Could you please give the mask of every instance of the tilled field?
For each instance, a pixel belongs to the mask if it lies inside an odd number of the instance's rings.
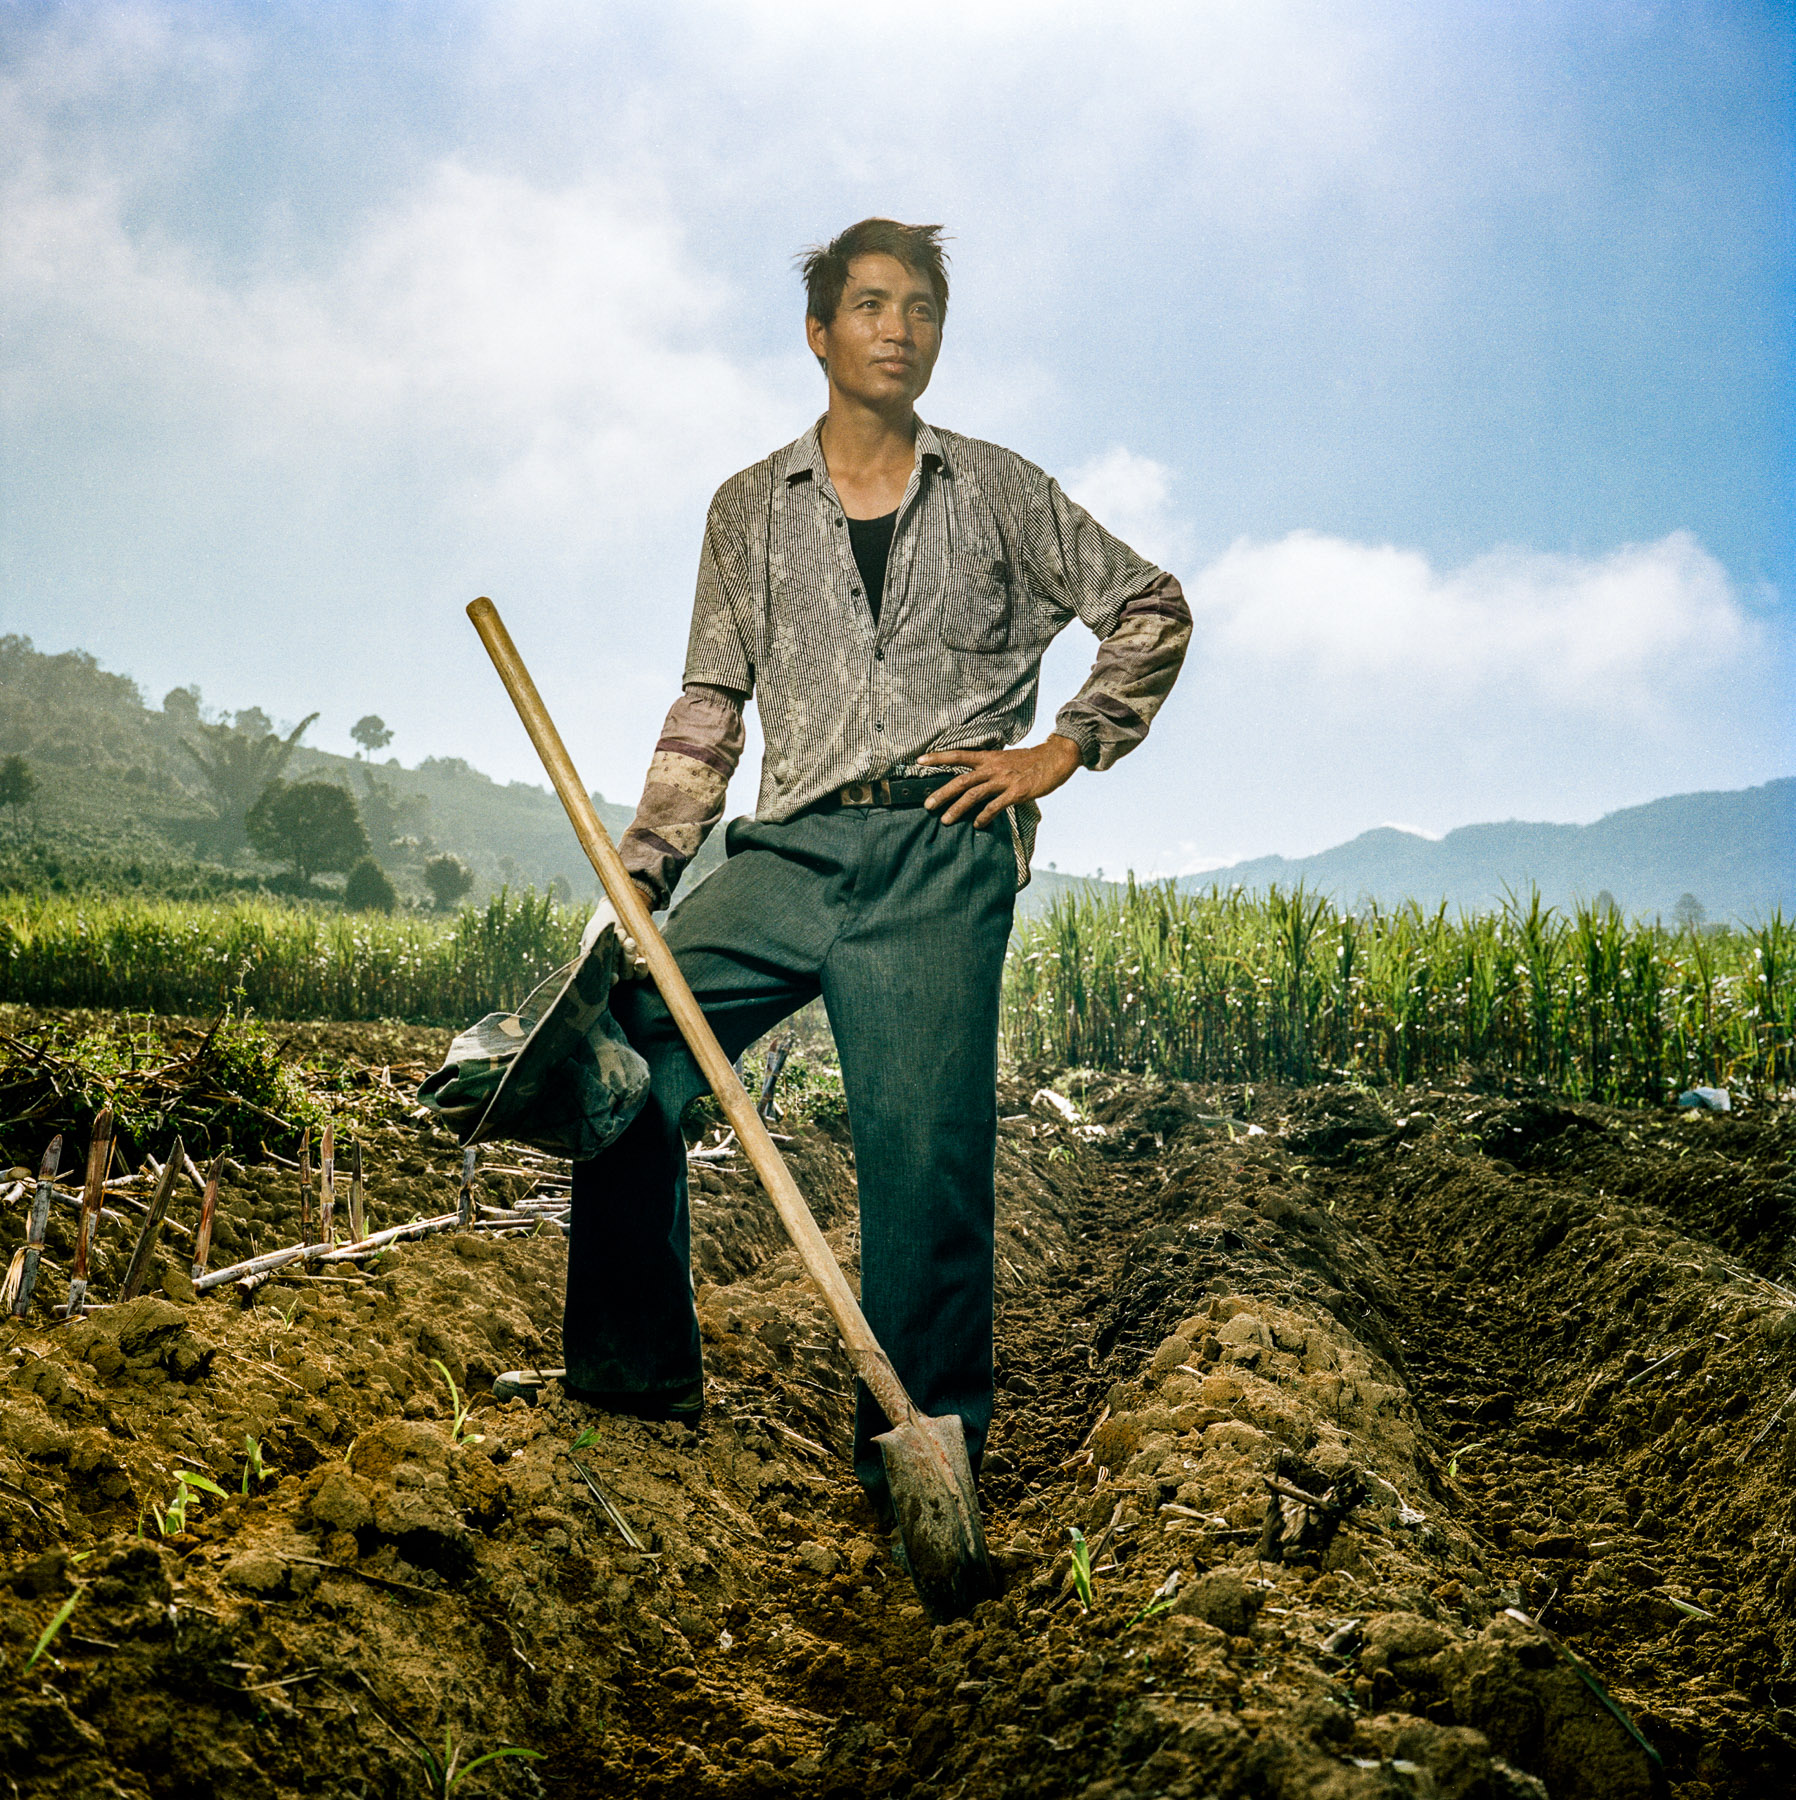
[[[527,1748],[475,1768],[456,1794],[1214,1797],[1772,1795],[1795,1768],[1796,1187],[1788,1110],[1679,1117],[1456,1092],[1210,1090],[1041,1071],[1005,1082],[1000,1156],[999,1417],[983,1480],[988,1530],[1007,1588],[968,1622],[932,1627],[885,1549],[845,1467],[850,1384],[842,1354],[751,1175],[736,1162],[695,1164],[695,1262],[711,1378],[698,1430],[607,1418],[563,1399],[495,1407],[485,1389],[497,1370],[556,1358],[563,1240],[450,1233],[357,1265],[191,1298],[178,1231],[152,1296],[60,1325],[43,1309],[0,1325],[0,1777],[13,1795],[412,1795],[446,1791],[434,1763]],[[460,1158],[403,1104],[405,1070],[433,1063],[443,1037],[384,1028],[360,1040],[371,1227],[447,1209]],[[846,1264],[855,1252],[847,1126],[822,1115],[788,1145],[800,1182]],[[294,1240],[291,1172],[233,1165],[215,1262]],[[481,1192],[506,1202],[555,1173],[494,1153]],[[61,1299],[73,1212],[55,1214],[41,1300]],[[134,1225],[105,1224],[95,1291],[108,1298]],[[28,1187],[0,1215],[4,1251],[22,1240]],[[168,1516],[184,1469],[208,1478],[180,1515]],[[439,1361],[474,1409],[458,1424]]]

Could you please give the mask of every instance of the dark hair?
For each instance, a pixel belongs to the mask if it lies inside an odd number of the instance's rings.
[[[936,297],[938,326],[945,322],[948,299],[948,284],[940,225],[908,225],[877,216],[855,223],[825,245],[815,246],[803,253],[799,263],[807,292],[807,315],[826,325],[832,323],[840,306],[852,260],[868,254],[887,254],[928,279]]]

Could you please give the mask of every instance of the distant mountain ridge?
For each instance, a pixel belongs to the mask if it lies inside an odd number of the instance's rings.
[[[1470,909],[1485,909],[1537,886],[1546,902],[1562,908],[1607,891],[1627,914],[1670,917],[1684,894],[1696,895],[1713,921],[1763,918],[1776,908],[1796,914],[1796,778],[1782,778],[1747,790],[1689,793],[1619,810],[1584,826],[1516,821],[1469,825],[1433,841],[1389,826],[1366,832],[1348,842],[1306,858],[1263,857],[1183,877],[1177,885],[1187,892],[1238,886],[1250,891],[1299,883],[1348,905],[1366,896],[1388,903],[1410,899]]]

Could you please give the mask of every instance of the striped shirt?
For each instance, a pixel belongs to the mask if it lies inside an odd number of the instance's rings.
[[[634,822],[621,846],[626,864],[661,903],[717,818],[742,746],[741,708],[752,694],[759,706],[766,749],[755,816],[784,821],[852,782],[926,771],[916,760],[930,751],[1001,748],[1021,741],[1034,721],[1041,656],[1061,629],[1077,616],[1103,641],[1089,679],[1056,716],[1054,730],[1077,744],[1087,767],[1105,769],[1141,741],[1177,675],[1190,636],[1191,619],[1177,582],[1106,532],[1042,471],[1011,451],[918,422],[916,462],[897,514],[879,617],[873,618],[820,444],[820,426],[720,487],[708,517],[681,697],[668,717]],[[1038,813],[1032,803],[1012,810],[1021,884],[1026,880]]]

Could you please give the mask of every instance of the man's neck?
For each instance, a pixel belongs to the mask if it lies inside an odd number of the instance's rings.
[[[901,414],[882,413],[832,392],[819,437],[831,481],[851,517],[877,517],[895,509],[900,503],[914,465],[917,418],[908,406]]]

